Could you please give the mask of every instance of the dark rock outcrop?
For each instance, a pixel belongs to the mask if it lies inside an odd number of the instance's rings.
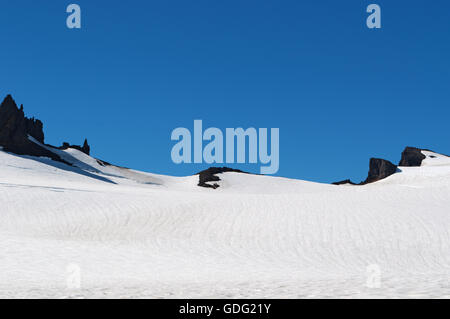
[[[348,179],[346,180],[345,180],[337,182],[331,183],[334,185],[344,185],[348,184],[353,185],[358,185],[354,183],[349,179]]]
[[[220,174],[227,172],[234,172],[247,174],[247,173],[237,169],[234,169],[226,167],[212,167],[199,173],[196,175],[199,175],[199,182],[198,186],[207,188],[211,188],[216,189],[220,187],[217,183],[211,184],[206,184],[209,182],[216,182],[222,180],[217,176],[215,175]]]
[[[44,141],[43,125],[42,122],[33,118],[29,119],[24,116],[23,105],[19,109],[10,94],[4,100],[0,106],[0,142],[3,146],[12,142],[13,141],[21,139],[25,137],[31,136],[41,143],[45,142]]]
[[[398,167],[387,160],[371,158],[370,162],[370,166],[369,173],[367,179],[359,184],[356,184],[348,180],[332,183],[334,185],[342,185],[346,184],[359,185],[363,185],[375,182],[385,178],[397,172]],[[401,167],[419,167],[422,165],[422,161],[427,157],[421,152],[424,151],[434,152],[427,149],[421,149],[414,147],[406,147],[402,153],[400,162],[398,166]],[[437,156],[430,155],[429,158],[434,158]],[[449,157],[446,155],[440,154],[440,155]]]
[[[375,182],[381,180],[390,176],[397,172],[397,166],[392,163],[389,161],[382,159],[375,158],[371,158],[370,160],[368,177],[367,178],[362,184],[367,184]]]
[[[76,148],[90,156],[90,147],[86,138],[84,142],[83,146],[71,145],[65,142],[61,147],[57,148],[53,146],[44,144],[44,140],[43,123],[39,120],[25,117],[23,105],[19,108],[11,95],[8,95],[0,105],[0,145],[5,151],[19,155],[26,155],[38,157],[47,157],[53,160],[69,164],[52,151],[50,149],[59,149]],[[41,146],[30,139],[32,138],[41,144]]]
[[[382,159],[374,158],[370,159],[368,176],[365,181],[361,182],[362,183],[357,184],[353,182],[349,179],[338,182],[331,183],[334,185],[344,185],[348,184],[353,185],[364,185],[379,181],[392,175],[397,172],[397,166],[389,161]]]
[[[404,151],[402,153],[401,162],[400,160],[399,166],[406,167],[417,167],[421,166],[422,162],[426,157],[421,151],[423,151],[421,149],[413,147],[406,147]]]
[[[47,157],[54,160],[64,162],[61,158],[44,147],[37,144],[30,140],[30,136],[43,145],[44,141],[43,123],[35,118],[28,119],[24,114],[23,105],[19,109],[10,94],[8,95],[0,105],[0,144],[3,148],[3,150],[20,155],[27,155],[39,157]]]
[[[85,139],[83,146],[75,145],[70,145],[69,143],[65,142],[63,144],[59,149],[64,150],[71,148],[76,149],[88,155],[90,155],[90,147],[88,143],[87,139]]]
[[[81,151],[88,155],[90,155],[90,147],[86,138],[82,147],[81,150]]]

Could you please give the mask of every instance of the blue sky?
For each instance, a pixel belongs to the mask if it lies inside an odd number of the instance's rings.
[[[397,163],[402,149],[407,145],[428,148],[444,153],[450,153],[449,123],[450,113],[450,3],[444,0],[428,1],[268,1],[264,0],[122,1],[30,1],[17,0],[2,3],[0,11],[0,96],[11,93],[19,104],[24,104],[26,115],[38,117],[44,122],[47,143],[59,145],[64,141],[81,144],[87,136],[94,156],[116,164],[162,174],[190,175],[209,165],[176,165],[172,163],[170,133],[177,127],[192,128],[194,119],[202,119],[205,127],[270,127],[280,128],[280,169],[277,175],[323,182],[330,182],[350,177],[357,181],[366,177],[369,157],[382,157]],[[366,6],[375,2],[382,7],[382,30],[370,30],[365,26]],[[82,30],[71,30],[66,27],[66,6],[75,2],[82,7]],[[258,173],[260,165],[234,165]]]

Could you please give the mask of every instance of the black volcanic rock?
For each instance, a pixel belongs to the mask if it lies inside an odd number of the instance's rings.
[[[426,157],[421,151],[423,151],[421,149],[413,147],[406,147],[404,151],[402,153],[401,162],[400,160],[399,166],[406,167],[417,167],[421,166],[422,162]]]
[[[353,185],[358,185],[354,183],[349,179],[348,179],[346,180],[345,180],[337,182],[331,183],[334,185],[344,185],[348,184]]]
[[[42,122],[33,118],[29,119],[24,114],[23,105],[19,109],[10,94],[8,95],[0,105],[0,146],[2,146],[5,151],[21,155],[27,155],[39,157],[48,157],[54,160],[64,162],[60,157],[41,146],[31,141],[29,137],[31,137],[43,144],[44,140],[43,126]]]
[[[388,177],[392,175],[397,172],[397,166],[389,161],[382,159],[374,158],[370,159],[368,176],[365,181],[358,184],[354,183],[349,179],[343,181],[332,183],[334,185],[343,185],[347,184],[356,185],[364,185],[378,181]]]
[[[86,138],[82,147],[81,150],[81,151],[88,155],[90,155],[90,147]]]
[[[199,175],[199,182],[198,186],[207,188],[211,188],[216,189],[220,186],[216,183],[212,184],[206,184],[209,182],[214,182],[222,180],[215,174],[221,174],[227,172],[233,172],[242,173],[246,174],[247,173],[240,170],[239,170],[226,167],[212,167],[199,173],[196,175]]]
[[[83,146],[75,145],[70,145],[69,143],[65,142],[63,144],[59,149],[64,150],[71,148],[76,149],[88,155],[90,155],[90,147],[88,143],[87,139],[85,139]]]
[[[0,143],[3,145],[8,143],[12,140],[18,140],[26,137],[31,136],[41,143],[45,142],[44,141],[43,125],[42,122],[33,118],[29,119],[24,116],[23,105],[19,109],[10,94],[4,100],[0,106]]]
[[[29,119],[24,115],[23,104],[19,109],[16,103],[9,94],[0,105],[0,145],[5,151],[20,155],[26,155],[40,157],[47,157],[53,160],[68,164],[57,155],[49,150],[52,146],[44,144],[44,140],[43,123],[39,120],[33,118]],[[83,146],[72,145],[65,143],[58,149],[66,149],[70,147],[75,148],[89,155],[90,153],[90,147],[86,139]],[[42,146],[30,140],[30,136],[39,142]]]
[[[375,158],[371,158],[370,160],[368,177],[367,178],[362,184],[367,184],[375,182],[381,180],[394,174],[397,170],[397,166],[392,163],[389,161],[382,159]]]

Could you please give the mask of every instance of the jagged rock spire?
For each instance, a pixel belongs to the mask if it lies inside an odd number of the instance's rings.
[[[4,151],[14,153],[20,155],[27,155],[39,157],[48,157],[54,160],[62,161],[57,155],[40,145],[31,141],[29,137],[33,138],[40,143],[44,144],[44,139],[43,126],[42,122],[33,118],[31,119],[25,117],[22,106],[21,105],[20,110],[11,95],[7,95],[6,97],[0,105],[0,146],[2,146]]]
[[[76,145],[72,145],[67,142],[64,142],[63,144],[59,149],[65,150],[69,148],[77,149],[78,150],[88,155],[90,155],[90,147],[86,138],[82,146]]]
[[[44,139],[43,126],[42,122],[33,118],[30,119],[24,116],[23,105],[19,108],[11,95],[8,94],[0,106],[0,145],[5,146],[11,143],[24,139],[26,139],[31,136],[41,143],[44,143]]]
[[[85,154],[90,155],[90,147],[87,140],[86,138],[82,147],[82,150]]]

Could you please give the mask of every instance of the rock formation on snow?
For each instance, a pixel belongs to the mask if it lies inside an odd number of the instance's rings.
[[[43,125],[41,121],[33,118],[29,119],[24,116],[23,105],[19,109],[10,94],[8,95],[0,105],[0,142],[4,145],[11,144],[24,138],[31,136],[41,143],[45,142],[44,141]]]
[[[367,178],[359,184],[354,183],[349,179],[333,183],[335,185],[364,185],[376,182],[386,178],[394,174],[398,171],[398,166],[387,160],[376,158],[371,158],[369,164],[369,170]],[[220,181],[220,178],[215,175],[227,172],[234,172],[245,173],[241,171],[225,167],[221,168],[217,167],[212,167],[199,173],[199,182],[198,186],[203,187],[216,189],[220,186],[217,183],[209,184],[211,182],[215,182]],[[422,154],[422,149],[411,147],[406,147],[402,154],[402,158],[400,162],[399,166],[421,166],[422,160],[426,158],[426,156]]]
[[[87,139],[85,139],[84,143],[81,149],[82,152],[88,155],[90,155],[90,147],[88,143]]]
[[[331,183],[334,185],[359,185],[353,182],[349,179],[347,179],[342,181]]]
[[[26,155],[40,157],[47,157],[53,160],[66,163],[56,154],[49,150],[56,147],[48,145],[44,145],[44,139],[43,124],[40,120],[32,118],[27,118],[24,113],[23,105],[19,108],[11,95],[7,95],[0,105],[0,145],[5,151],[19,155]],[[59,149],[75,148],[89,155],[90,153],[90,147],[86,139],[83,146],[70,145],[69,143],[65,143]],[[32,141],[31,138],[42,144],[42,146]]]
[[[85,139],[83,146],[75,145],[70,145],[69,143],[65,142],[63,144],[59,149],[64,150],[71,148],[76,149],[88,155],[90,155],[90,147],[88,143],[87,139]]]
[[[371,158],[369,164],[369,169],[368,176],[365,181],[358,184],[354,183],[349,179],[343,181],[332,183],[335,185],[364,185],[378,181],[390,176],[397,172],[397,166],[389,161],[382,159],[375,158]]]
[[[44,143],[43,123],[35,118],[28,119],[24,114],[23,105],[19,109],[12,97],[9,94],[0,105],[0,146],[2,146],[5,151],[21,155],[27,155],[41,157],[48,157],[57,161],[62,161],[57,155],[30,140],[30,136],[40,143]]]
[[[375,158],[371,158],[370,160],[368,177],[367,178],[362,184],[367,184],[375,182],[381,180],[394,174],[397,170],[397,166],[392,163],[389,161],[382,159]]]
[[[68,163],[50,150],[55,149],[64,150],[70,148],[76,149],[90,156],[90,146],[86,138],[82,146],[76,145],[72,145],[66,142],[60,147],[55,147],[44,143],[43,123],[39,120],[34,118],[28,118],[25,116],[23,106],[19,108],[11,95],[8,95],[0,105],[0,148],[7,152],[13,153],[19,155],[26,155],[38,157],[46,157],[59,162]],[[364,185],[384,179],[396,173],[399,168],[389,161],[377,158],[370,158],[368,177],[363,182],[356,184],[348,179],[340,182],[332,183],[335,185]],[[215,182],[222,180],[216,175],[228,172],[246,173],[242,171],[226,167],[212,167],[197,174],[199,178],[198,186],[202,187],[215,189],[220,186]],[[426,150],[413,147],[406,147],[402,154],[399,167],[414,167],[421,166],[422,162],[426,157],[422,152]],[[111,164],[103,161],[97,160],[98,164],[102,166],[110,166]]]
[[[222,180],[217,176],[215,175],[220,174],[227,172],[231,172],[244,173],[243,171],[226,167],[212,167],[199,173],[196,175],[199,175],[199,182],[198,186],[207,188],[211,188],[216,189],[220,187],[217,183],[211,184],[206,184],[209,182],[216,182]]]
[[[404,151],[402,153],[401,162],[400,160],[399,166],[408,167],[417,167],[421,166],[422,162],[426,157],[422,152],[422,150],[418,148],[412,147],[406,147]]]
[[[398,167],[387,160],[372,158],[370,161],[369,173],[367,179],[359,184],[356,184],[348,180],[332,183],[335,185],[343,185],[347,184],[356,185],[363,185],[375,182],[383,179],[392,175],[397,171]],[[398,166],[401,167],[419,167],[422,165],[422,161],[427,157],[421,152],[430,150],[415,148],[417,147],[406,147],[402,153],[400,162]]]

